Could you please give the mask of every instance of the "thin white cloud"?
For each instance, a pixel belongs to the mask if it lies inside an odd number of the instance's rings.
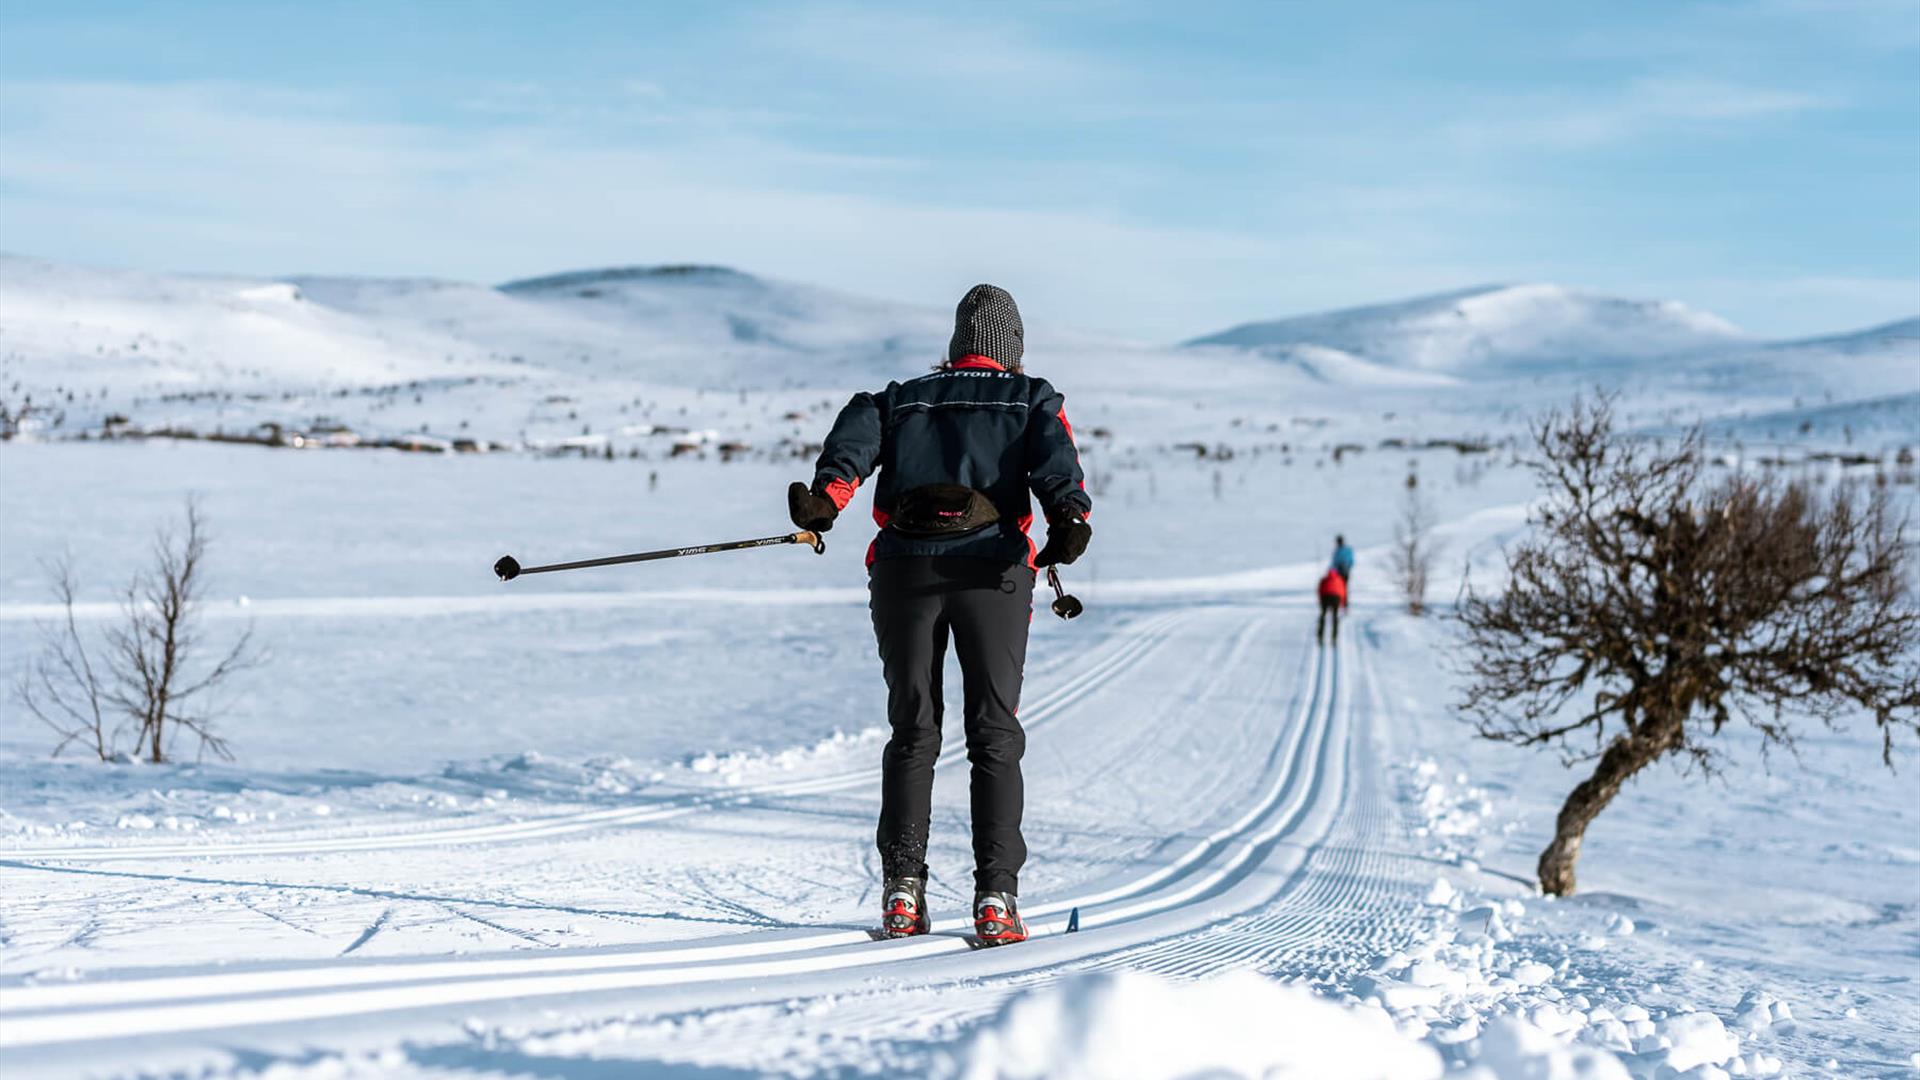
[[[1853,39],[1857,44],[1878,50],[1904,50],[1920,46],[1920,5],[1911,0],[1757,0],[1753,11],[1763,15],[1787,17],[1813,32],[1824,34],[1842,33]]]
[[[1592,100],[1568,100],[1563,97],[1517,98],[1444,127],[1443,136],[1469,150],[1520,148],[1587,149],[1683,128],[1691,130],[1710,129],[1841,106],[1844,101],[1816,93],[1685,76],[1652,76],[1633,80],[1615,92]]]
[[[1826,305],[1839,302],[1875,310],[1903,310],[1920,316],[1920,278],[1811,276],[1791,278],[1783,281],[1749,282],[1748,287],[1757,295],[1781,298],[1789,298]]]
[[[493,280],[595,264],[667,261],[726,262],[766,273],[900,298],[940,297],[974,280],[1020,278],[1028,295],[1063,322],[1164,339],[1200,333],[1252,304],[1267,310],[1313,306],[1327,298],[1327,264],[1348,261],[1362,236],[1341,231],[1317,251],[1311,238],[1281,241],[1244,232],[1148,226],[1094,213],[1011,207],[957,207],[834,189],[829,180],[874,163],[730,134],[688,143],[643,139],[612,145],[538,127],[452,129],[344,120],[226,85],[14,84],[0,88],[0,233],[13,250],[152,268],[264,273],[304,271],[415,274]],[[1388,283],[1358,275],[1339,286],[1356,292]],[[1389,270],[1396,281],[1413,259]]]
[[[941,88],[989,97],[1031,93],[1038,89],[1083,87],[1116,74],[1106,64],[1068,43],[1042,40],[1028,25],[1007,13],[968,5],[913,12],[897,6],[822,3],[774,6],[758,10],[742,28],[746,43],[762,51],[796,57],[824,75],[870,78],[931,93]]]
[[[1712,120],[1770,116],[1837,107],[1844,103],[1836,99],[1811,93],[1758,86],[1743,85],[1693,77],[1652,77],[1638,80],[1630,85],[1623,108],[1648,123],[1670,120]]]
[[[1279,180],[1256,221],[1225,218],[1208,228],[1146,223],[1089,201],[1040,205],[1013,196],[967,204],[920,190],[917,160],[824,151],[724,120],[618,127],[510,120],[486,125],[438,126],[353,119],[354,101],[229,84],[0,83],[0,246],[24,253],[139,268],[266,274],[304,272],[423,275],[494,281],[597,264],[707,261],[868,294],[928,302],[983,279],[1014,287],[1040,320],[1158,340],[1185,338],[1248,320],[1457,287],[1478,281],[1549,276],[1559,271],[1505,260],[1487,230],[1551,229],[1553,208],[1456,176],[1350,183],[1309,172]],[[1764,107],[1682,91],[1678,95],[1713,113]],[[1805,328],[1837,326],[1809,301]],[[1670,296],[1711,301],[1674,283]],[[1864,310],[1836,296],[1835,310]]]

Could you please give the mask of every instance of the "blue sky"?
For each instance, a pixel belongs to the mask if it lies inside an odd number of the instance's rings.
[[[93,264],[207,272],[429,275],[491,281],[605,264],[708,261],[878,296],[943,305],[977,279],[1008,285],[1034,319],[1164,341],[1239,322],[1497,281],[1543,280],[1629,295],[1681,299],[1767,335],[1814,334],[1920,314],[1920,0],[1756,0],[1750,3],[1037,3],[1017,4],[483,3],[307,3],[0,4],[0,250]]]

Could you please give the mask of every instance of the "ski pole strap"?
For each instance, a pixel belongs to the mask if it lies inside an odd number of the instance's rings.
[[[727,551],[788,544],[806,544],[818,554],[824,554],[824,541],[816,532],[804,531],[770,537],[669,549],[530,567],[522,567],[510,556],[503,557],[494,565],[494,572],[504,581],[524,574],[569,570],[667,559]]]

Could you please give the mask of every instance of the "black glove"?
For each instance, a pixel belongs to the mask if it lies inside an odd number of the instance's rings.
[[[791,519],[796,526],[819,534],[830,530],[839,510],[831,499],[815,492],[802,482],[793,482],[788,489],[788,499]]]
[[[1046,542],[1035,558],[1035,566],[1042,567],[1057,564],[1065,565],[1073,563],[1085,552],[1092,535],[1092,529],[1078,511],[1070,511],[1057,517],[1051,517]]]

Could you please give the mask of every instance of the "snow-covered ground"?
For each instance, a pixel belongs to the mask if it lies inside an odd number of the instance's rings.
[[[108,624],[115,588],[143,562],[149,535],[196,492],[215,531],[210,640],[252,628],[271,661],[237,685],[224,720],[237,762],[157,766],[46,759],[50,738],[7,699],[0,714],[0,1064],[9,1075],[548,1076],[859,1074],[978,1076],[1900,1076],[1920,1070],[1920,810],[1909,749],[1886,771],[1867,725],[1804,738],[1798,760],[1765,761],[1733,734],[1734,779],[1713,785],[1665,768],[1639,779],[1591,831],[1575,899],[1538,898],[1529,871],[1572,776],[1551,757],[1481,742],[1451,712],[1448,627],[1397,613],[1381,564],[1409,472],[1444,518],[1443,613],[1465,564],[1485,581],[1531,494],[1511,445],[1534,410],[1596,383],[1623,391],[1622,412],[1651,431],[1707,419],[1730,461],[1900,480],[1899,448],[1920,432],[1920,348],[1910,323],[1808,343],[1758,343],[1704,312],[1545,287],[1491,289],[1249,327],[1191,347],[1145,346],[1056,331],[1030,311],[1032,365],[1067,390],[1097,502],[1095,547],[1065,575],[1088,612],[1070,625],[1039,612],[1029,665],[1027,945],[984,952],[967,948],[965,762],[950,745],[936,792],[932,937],[871,941],[881,691],[866,621],[858,514],[844,518],[823,558],[792,547],[497,583],[486,569],[504,551],[540,561],[783,531],[782,494],[848,389],[922,370],[944,341],[944,315],[709,269],[591,272],[488,288],[457,283],[169,278],[0,261],[0,401],[41,405],[0,456],[0,677],[19,674],[50,614],[40,560],[71,553],[87,633]],[[1362,549],[1353,618],[1336,649],[1314,647],[1310,590],[1336,530]],[[470,439],[487,454],[268,444],[356,439]]]

